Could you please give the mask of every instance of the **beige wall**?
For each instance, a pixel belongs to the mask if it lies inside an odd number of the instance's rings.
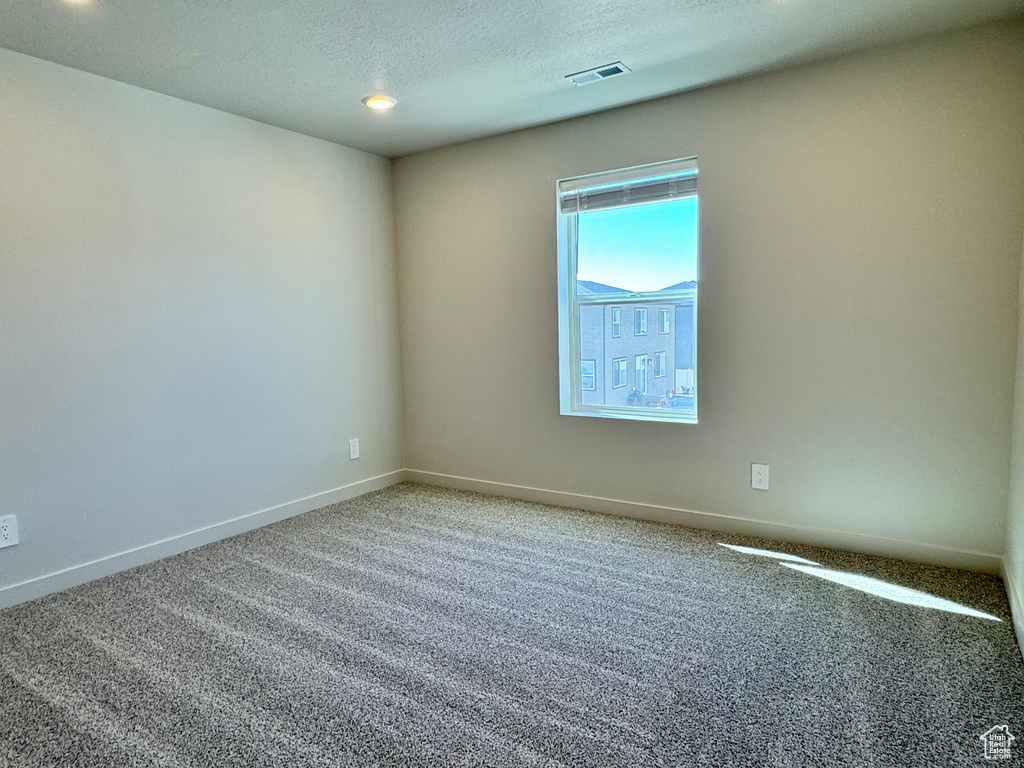
[[[1007,532],[1005,579],[1015,620],[1019,643],[1024,651],[1024,594],[1020,591],[1024,589],[1024,249],[1022,249],[1022,270],[1019,301],[1020,323],[1017,340],[1016,361],[1016,382],[1013,415],[1012,454],[1010,485],[1009,514]]]
[[[229,520],[280,504],[289,514],[330,500],[322,493],[408,467],[457,476],[987,553],[1004,552],[1024,195],[1024,28],[998,25],[750,79],[615,111],[406,158],[394,163],[404,364],[400,367],[389,163],[374,157],[0,49],[0,514],[18,513],[23,543],[0,552],[0,606],[5,587],[144,547],[206,531],[231,533]],[[558,416],[553,183],[562,177],[689,155],[701,157],[704,240],[701,330],[701,424],[628,423]],[[1009,557],[1018,584],[1024,581],[1024,476],[1019,455],[1014,464]],[[749,490],[749,462],[772,464],[772,491]],[[347,438],[362,438],[363,459],[347,461]],[[1012,422],[1024,451],[1021,406]],[[401,385],[407,434],[403,459]]]
[[[417,470],[1001,555],[1004,548],[1024,194],[1024,31],[1020,25],[995,25],[758,77],[588,117],[404,158],[395,162],[407,465]],[[699,156],[702,177],[703,271],[700,324],[700,425],[635,423],[558,415],[554,191],[559,178],[691,155]],[[771,464],[771,491],[749,489],[749,464]]]
[[[22,543],[0,552],[0,588],[402,468],[403,462],[390,161],[0,49],[0,512],[18,514]],[[362,438],[362,459],[348,461],[347,438]]]

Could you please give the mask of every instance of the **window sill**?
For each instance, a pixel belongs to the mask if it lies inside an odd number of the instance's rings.
[[[669,408],[643,408],[629,407],[625,408],[609,407],[590,407],[582,406],[577,409],[561,409],[562,415],[637,421],[694,424],[698,423],[696,410],[676,410]]]

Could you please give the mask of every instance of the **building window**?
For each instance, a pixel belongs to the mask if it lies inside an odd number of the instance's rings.
[[[557,185],[560,410],[563,414],[612,418],[696,423],[697,416],[696,336],[699,276],[699,210],[697,161],[692,158],[562,180]],[[648,368],[653,365],[659,389],[671,394],[658,400],[641,396],[648,391]],[[658,332],[660,352],[644,349],[648,328],[648,312]],[[627,324],[632,313],[635,337],[621,340],[623,319]],[[598,376],[605,382],[609,368],[612,387],[595,388]],[[627,360],[634,359],[634,377],[628,377]],[[594,387],[583,402],[583,390],[592,383]],[[583,363],[593,361],[593,369]]]
[[[618,358],[613,360],[613,388],[622,387],[626,386],[627,381],[626,366],[626,358]]]
[[[635,358],[635,389],[641,393],[646,395],[648,390],[647,383],[647,355],[640,355]]]
[[[581,388],[584,390],[596,390],[596,360],[581,360]]]
[[[634,335],[647,335],[647,308],[636,308],[634,311]]]

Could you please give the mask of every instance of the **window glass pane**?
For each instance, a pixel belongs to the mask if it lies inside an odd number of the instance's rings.
[[[559,181],[558,213],[559,291],[560,413],[567,414],[696,423],[695,307],[697,300],[699,233],[696,157]],[[667,169],[659,184],[647,184],[654,169]]]
[[[593,406],[609,406],[692,411],[694,407],[695,304],[691,299],[667,304],[641,303],[620,305],[627,319],[641,308],[653,316],[659,316],[662,309],[670,314],[669,334],[637,335],[627,333],[616,338],[613,331],[613,308],[606,305],[579,306],[581,374],[581,404]],[[593,389],[586,388],[592,374]]]
[[[697,279],[698,228],[698,202],[696,196],[673,201],[578,214],[577,255],[577,294],[581,295],[623,292],[628,293],[656,291],[674,287]]]
[[[644,335],[647,331],[647,308],[638,308],[634,310],[634,331],[635,335]]]
[[[648,360],[647,354],[641,354],[635,358],[635,380],[634,385],[636,393],[646,395],[648,391],[647,364]],[[635,402],[630,404],[641,406],[646,404],[637,398]]]
[[[613,367],[614,371],[613,382],[613,387],[622,387],[626,385],[626,359],[623,358],[613,360]]]
[[[581,360],[581,388],[584,390],[595,390],[595,360]]]

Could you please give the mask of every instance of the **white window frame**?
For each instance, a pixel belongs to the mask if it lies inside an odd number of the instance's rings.
[[[668,408],[583,404],[580,383],[580,307],[588,305],[623,304],[623,294],[576,294],[578,216],[587,211],[587,200],[607,200],[612,192],[622,198],[611,205],[656,204],[664,200],[698,197],[696,157],[686,159],[561,180],[556,185],[557,212],[560,391],[560,413],[568,415],[647,421],[697,423],[697,395],[698,291],[700,283],[700,255],[701,209],[698,202],[697,273],[694,286],[669,292],[661,291],[630,294],[627,302],[655,305],[693,303],[694,360],[692,405],[687,408]],[[615,385],[615,363],[626,358],[615,358],[612,363],[613,390],[623,385]],[[663,195],[655,199],[641,199],[653,189]]]
[[[611,310],[611,334],[613,338],[620,338],[621,334],[621,307],[613,307]]]
[[[667,368],[667,357],[666,352],[656,352],[654,356],[654,378],[662,378],[666,376]]]
[[[596,360],[592,359],[581,359],[581,389],[584,391],[596,391]],[[589,374],[584,374],[582,369],[586,363],[590,363],[592,367],[592,372]],[[591,386],[586,386],[585,381],[588,375],[591,381]]]
[[[671,322],[670,324],[671,309],[659,308],[659,334],[667,334],[671,332]]]
[[[643,307],[639,308],[634,308],[634,336],[646,336],[648,328],[647,323],[647,319],[648,315],[647,308]]]
[[[626,356],[619,358],[614,358],[612,361],[612,388],[618,388],[627,386],[628,381],[627,360]],[[619,369],[619,363],[621,363],[622,378],[622,382],[618,384],[616,383],[616,379]]]

